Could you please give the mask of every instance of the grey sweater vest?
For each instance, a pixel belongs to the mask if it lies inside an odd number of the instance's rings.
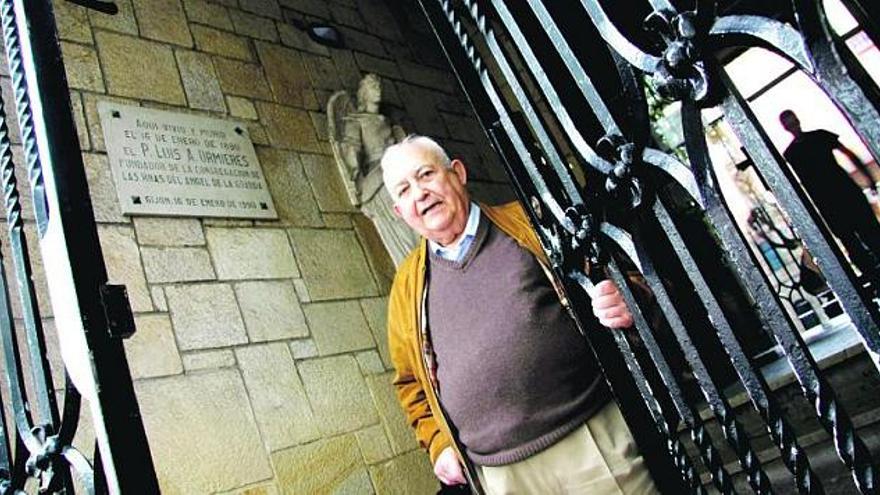
[[[427,312],[432,343],[437,359],[440,400],[470,458],[479,465],[492,466],[508,464],[522,460],[547,448],[578,427],[607,402],[609,395],[602,376],[584,339],[561,306],[554,290],[536,259],[483,216],[475,239],[464,259],[455,263],[430,254]]]

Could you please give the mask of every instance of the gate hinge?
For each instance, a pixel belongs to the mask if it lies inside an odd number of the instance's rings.
[[[108,332],[112,338],[123,339],[131,337],[135,331],[135,325],[126,289],[124,285],[103,284],[100,289],[101,300],[108,325]]]

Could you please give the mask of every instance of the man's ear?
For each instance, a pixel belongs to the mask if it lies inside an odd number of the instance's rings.
[[[399,207],[398,206],[395,202],[392,206],[392,209],[394,213],[398,218],[402,218]]]
[[[451,161],[450,165],[452,169],[456,174],[459,178],[462,185],[466,185],[467,181],[467,171],[465,166],[463,162],[459,159],[455,159]]]

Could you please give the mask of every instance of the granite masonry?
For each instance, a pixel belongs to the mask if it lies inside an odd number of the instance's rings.
[[[469,164],[476,196],[494,203],[511,196],[506,180],[415,2],[383,0],[115,0],[121,11],[112,17],[68,2],[54,2],[72,104],[110,282],[126,284],[138,331],[125,345],[163,494],[432,494],[438,489],[426,456],[418,448],[394,397],[385,332],[385,308],[393,267],[371,223],[349,205],[328,144],[324,110],[328,96],[339,89],[354,91],[361,76],[372,71],[382,76],[387,109],[408,131],[435,136]],[[101,100],[225,119],[247,126],[280,218],[276,221],[125,216],[120,213],[97,110]],[[297,25],[310,22],[330,23],[341,31],[346,48],[330,48],[314,43]],[[56,382],[60,392],[62,375],[44,283],[38,282]],[[91,456],[91,421],[84,416],[76,444]],[[10,101],[10,79],[5,68],[0,75],[4,99]],[[28,233],[33,234],[33,215],[27,209]]]

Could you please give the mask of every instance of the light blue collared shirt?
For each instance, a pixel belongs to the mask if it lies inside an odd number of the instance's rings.
[[[467,253],[469,248],[475,239],[480,219],[481,211],[479,207],[475,202],[470,202],[470,211],[463,235],[458,242],[444,247],[430,240],[428,241],[429,247],[434,254],[444,259],[455,262],[461,261]]]

